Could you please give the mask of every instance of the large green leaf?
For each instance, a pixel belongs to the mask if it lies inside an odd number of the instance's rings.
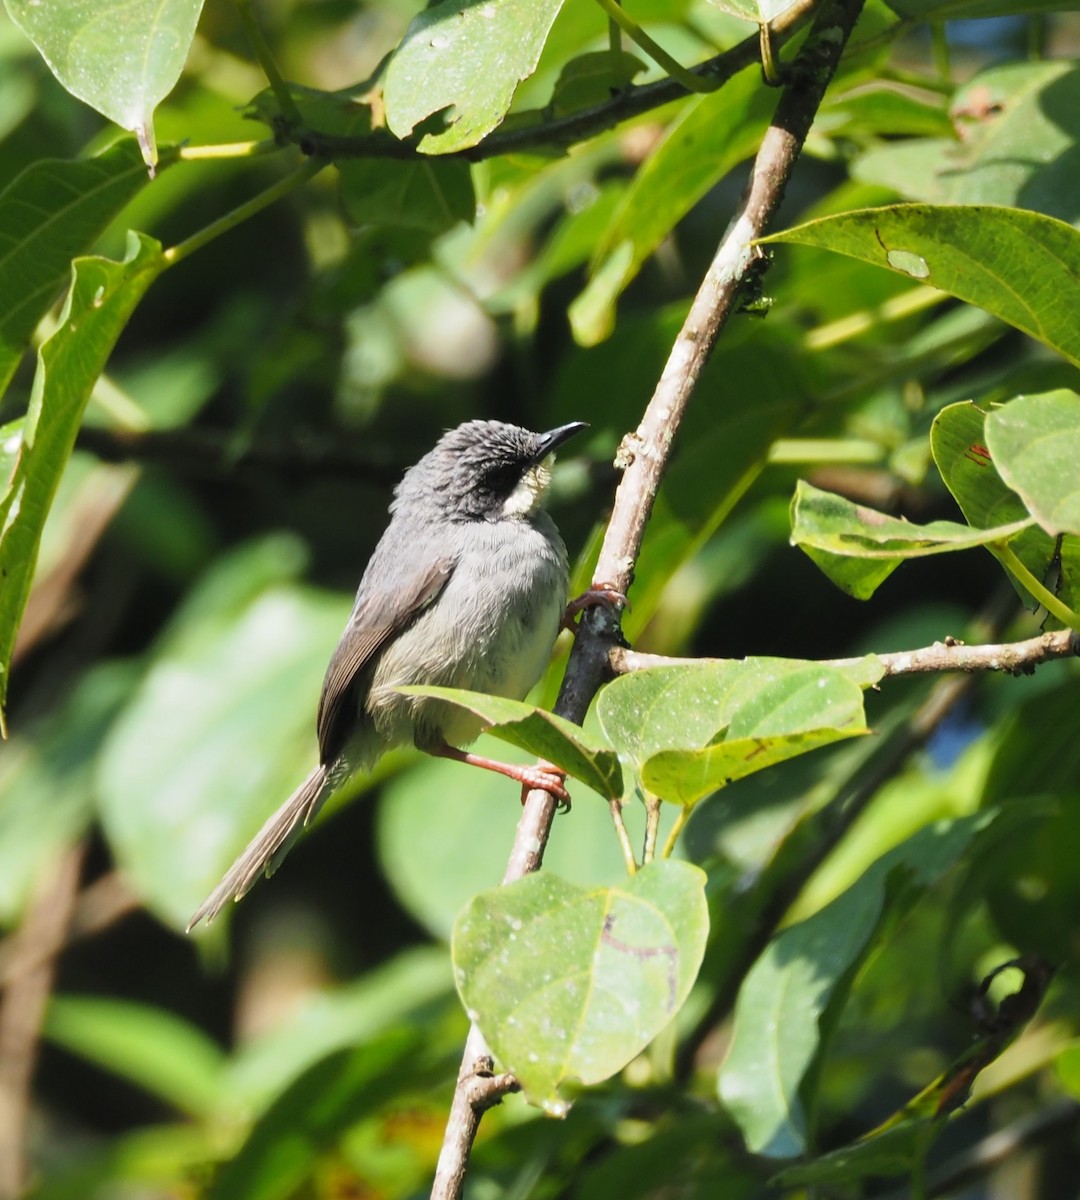
[[[202,0],[49,0],[5,0],[11,17],[35,44],[56,78],[67,90],[117,124],[135,134],[151,174],[158,159],[152,121],[154,109],[174,87],[183,68],[201,12]]]
[[[1024,210],[980,205],[915,205],[858,210],[816,220],[765,238],[762,242],[789,242],[826,249],[887,268],[937,288],[981,308],[1051,347],[1075,364],[1080,365],[1080,328],[1070,315],[1080,307],[1080,233],[1063,222]]]
[[[812,917],[777,934],[745,978],[738,997],[732,1045],[719,1077],[719,1095],[740,1127],[750,1150],[777,1159],[804,1153],[808,1136],[807,1106],[800,1090],[846,997],[855,971],[875,943],[887,913],[905,910],[956,862],[978,831],[990,822],[986,813],[928,827],[879,859],[852,887]]]
[[[488,725],[491,734],[553,763],[607,798],[619,798],[623,792],[622,772],[615,751],[600,738],[587,734],[581,727],[561,717],[529,704],[501,697],[459,689],[430,686],[409,686],[398,689],[404,693],[437,698],[477,715]]]
[[[1029,511],[1049,534],[1080,534],[1080,398],[1072,391],[1060,389],[1043,395],[1021,396],[990,414],[986,422],[987,445],[996,468],[1006,484],[1018,493]]]
[[[797,660],[749,659],[741,661],[665,667],[628,673],[604,688],[598,702],[598,713],[605,732],[650,792],[675,803],[691,805],[735,780],[822,745],[866,731],[860,683],[868,684],[881,674],[871,659],[849,672]]]
[[[475,216],[476,202],[469,165],[461,160],[425,160],[396,162],[391,159],[345,159],[338,164],[343,205],[349,218],[361,226],[378,225],[416,229],[433,234],[443,233],[462,221],[471,222]]]
[[[135,142],[125,138],[96,157],[80,160],[41,159],[25,169],[0,192],[0,395],[5,391],[36,327],[70,278],[71,259],[88,251],[109,223],[148,182]]]
[[[960,136],[907,139],[878,145],[857,159],[852,169],[855,178],[889,187],[907,199],[936,203],[1009,205],[1040,212],[1075,224],[1080,217],[1080,163],[1075,149],[1080,139],[1080,68],[1071,61],[1009,63],[979,73],[956,92],[949,107]]]
[[[207,1117],[220,1106],[225,1058],[222,1050],[197,1028],[166,1010],[107,997],[81,996],[55,996],[50,1002],[44,1026],[45,1036],[54,1043],[128,1079],[194,1117]]]
[[[6,493],[0,499],[0,576],[5,582],[0,594],[0,730],[4,722],[3,709],[14,642],[28,596],[44,523],[63,471],[72,450],[87,400],[118,338],[140,299],[165,265],[159,244],[135,233],[130,238],[127,257],[120,263],[96,257],[77,259],[73,265],[73,283],[56,331],[41,347],[29,408],[23,423],[19,457]]]
[[[792,543],[801,547],[836,585],[858,599],[867,599],[904,559],[951,552],[999,542],[1008,542],[1033,524],[1033,518],[1027,517],[988,529],[979,529],[946,520],[917,525],[820,490],[800,479],[792,503]]]
[[[191,598],[176,629],[155,645],[146,677],[115,725],[102,754],[98,783],[103,822],[112,850],[133,886],[157,914],[177,928],[184,928],[191,912],[262,823],[316,762],[313,717],[324,669],[348,612],[348,600],[285,583],[280,577],[298,565],[292,547],[279,542],[241,551],[211,574]],[[286,561],[276,581],[266,579],[262,556]]]
[[[518,84],[534,71],[551,26],[564,0],[481,0],[478,4],[461,0],[442,0],[416,15],[388,67],[385,89],[386,117],[390,129],[400,138],[408,137],[422,122],[426,125],[418,144],[422,152],[439,154],[474,146],[503,120]],[[426,121],[435,116],[434,128]]]
[[[457,919],[452,944],[459,989],[468,1013],[478,1024],[499,1062],[519,1079],[528,1098],[554,1114],[565,1114],[567,1105],[558,1088],[569,1079],[588,1084],[606,1080],[644,1049],[679,1011],[698,972],[708,930],[703,871],[686,863],[669,860],[649,864],[619,887],[584,889],[543,872],[476,896]]]

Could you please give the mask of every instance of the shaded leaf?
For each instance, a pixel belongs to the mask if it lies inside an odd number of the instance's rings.
[[[338,165],[343,205],[349,218],[360,226],[377,225],[417,229],[433,234],[443,233],[462,221],[471,222],[475,215],[476,204],[469,164],[460,160],[427,160],[396,162],[391,159],[344,159]]]
[[[877,860],[856,884],[810,918],[777,934],[743,981],[737,1002],[733,1040],[718,1080],[719,1095],[738,1124],[751,1151],[771,1157],[792,1157],[805,1152],[809,1133],[806,1105],[800,1090],[846,997],[854,972],[880,936],[883,920],[891,911],[906,912],[922,892],[953,866],[977,833],[993,818],[985,813],[929,826]]]
[[[106,997],[58,995],[50,1000],[43,1032],[49,1040],[139,1085],[182,1111],[196,1117],[206,1117],[220,1106],[225,1056],[221,1049],[197,1028],[170,1011],[145,1005]]]
[[[185,928],[190,913],[261,824],[309,770],[316,757],[313,717],[325,666],[348,613],[348,599],[269,580],[250,546],[220,567],[193,594],[180,623],[155,646],[145,678],[111,732],[101,758],[98,781],[104,826],[114,854],[133,886],[157,914],[177,928]],[[299,566],[291,545],[278,541],[263,547],[269,557]]]
[[[1028,510],[1049,534],[1080,534],[1080,398],[1072,391],[1061,389],[1040,395],[1019,396],[1005,406],[990,413],[986,422],[987,444],[996,467],[1006,484],[1019,494]]]
[[[597,736],[588,734],[579,726],[557,715],[529,704],[501,697],[458,689],[433,686],[406,686],[396,689],[405,694],[428,696],[443,700],[482,718],[492,735],[548,760],[605,797],[618,799],[622,794],[622,775],[617,754]]]
[[[71,259],[86,252],[120,211],[148,182],[136,143],[125,138],[93,158],[72,161],[43,158],[27,167],[0,192],[0,395],[6,388],[35,328],[70,279]]]
[[[400,138],[408,137],[419,125],[436,116],[435,128],[425,127],[417,145],[422,152],[436,154],[473,147],[503,120],[519,82],[534,72],[547,35],[564,0],[481,0],[477,4],[458,0],[442,0],[416,15],[389,64],[385,87],[386,118],[389,128]]]
[[[613,93],[626,88],[635,76],[647,70],[647,65],[634,55],[621,50],[613,54],[611,49],[583,54],[569,60],[563,67],[554,88],[550,105],[553,115],[558,116],[610,100]]]
[[[7,492],[0,499],[0,607],[0,730],[12,651],[29,592],[44,523],[74,443],[87,400],[133,310],[164,265],[159,244],[142,235],[131,234],[126,258],[120,263],[96,257],[77,259],[73,265],[73,284],[55,332],[41,345],[29,408],[23,423],[19,455]]]
[[[945,136],[897,141],[876,146],[858,158],[852,168],[855,178],[889,187],[907,199],[936,203],[1008,205],[1040,212],[1075,224],[1080,217],[1080,67],[1069,61],[1008,63],[979,73],[956,92],[949,107],[955,128],[946,127]]]
[[[1024,210],[980,205],[899,205],[849,212],[812,221],[761,240],[765,242],[791,242],[826,249],[897,271],[974,304],[1053,348],[1075,364],[1080,364],[1080,330],[1069,315],[1080,306],[1080,233],[1063,222]]]
[[[718,92],[691,98],[633,178],[593,255],[588,283],[569,309],[575,340],[590,347],[610,335],[615,323],[615,304],[626,287],[675,226],[714,185],[744,159],[754,154],[775,102],[752,73],[743,73]]]
[[[978,529],[945,520],[918,525],[879,512],[836,495],[822,491],[800,479],[792,503],[792,543],[803,549],[839,588],[858,598],[867,599],[903,559],[963,550],[996,542],[1007,542],[1034,523],[1030,517],[987,529]]]
[[[295,1195],[303,1182],[309,1178],[321,1154],[351,1125],[386,1102],[387,1097],[400,1089],[403,1071],[423,1045],[423,1031],[397,1029],[357,1048],[335,1054],[312,1066],[283,1092],[257,1122],[243,1145],[218,1173],[207,1194],[207,1200],[282,1200]]]
[[[154,109],[174,87],[183,68],[201,12],[202,0],[96,0],[91,6],[72,0],[53,0],[45,5],[36,0],[6,0],[8,10],[16,24],[31,38],[55,76],[69,92],[136,136],[146,163],[152,170],[158,160],[152,120]]]
[[[558,1089],[568,1079],[590,1084],[609,1078],[643,1050],[680,1009],[700,967],[708,929],[703,872],[687,863],[669,860],[651,863],[619,887],[584,889],[542,872],[477,896],[458,918],[451,946],[462,1000],[502,1065],[515,1074],[529,1099],[557,1116],[568,1108]]]

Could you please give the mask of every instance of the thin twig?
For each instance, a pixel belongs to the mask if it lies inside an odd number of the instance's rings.
[[[763,234],[778,207],[804,141],[863,4],[863,0],[829,0],[819,8],[812,30],[791,69],[791,83],[785,88],[755,160],[744,199],[723,240],[698,291],[637,431],[624,439],[615,464],[624,470],[597,564],[593,586],[611,586],[624,595],[630,587],[643,535],[678,426],[722,327],[735,309],[740,284],[754,257],[752,241]],[[617,618],[606,605],[584,613],[554,712],[580,724],[600,684],[610,677],[609,652],[620,640]],[[490,1051],[475,1026],[467,1042],[431,1195],[434,1200],[456,1200],[460,1196],[469,1155],[481,1115],[468,1101],[468,1084],[481,1064],[490,1069]],[[506,884],[540,867],[555,812],[555,800],[548,793],[534,789],[527,797],[504,876]]]
[[[1044,662],[1080,655],[1080,637],[1071,629],[1050,632],[1017,642],[970,646],[949,637],[917,650],[883,653],[872,656],[882,665],[884,678],[956,671],[968,673],[998,671],[1014,675],[1029,674]],[[730,659],[669,657],[638,652],[622,647],[613,647],[608,654],[611,671],[617,675],[639,670],[667,666],[744,661]],[[819,660],[822,666],[848,667],[860,662],[859,658]]]
[[[0,1012],[0,1199],[11,1200],[23,1195],[28,1176],[27,1137],[31,1083],[44,1011],[52,988],[56,956],[63,944],[77,893],[84,852],[81,845],[65,851],[33,901],[18,935],[18,954],[34,960],[33,968],[23,971],[17,968]]]

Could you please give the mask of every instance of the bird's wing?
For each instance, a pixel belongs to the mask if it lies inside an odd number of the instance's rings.
[[[422,569],[416,571],[392,593],[378,592],[359,599],[329,664],[322,689],[317,716],[317,730],[321,761],[326,764],[335,759],[344,747],[351,716],[347,702],[357,678],[384,645],[409,625],[416,616],[439,596],[453,572],[454,559],[441,556]]]

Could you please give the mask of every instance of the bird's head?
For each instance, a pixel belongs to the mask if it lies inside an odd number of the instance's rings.
[[[541,505],[550,482],[554,449],[586,426],[585,422],[573,422],[539,434],[518,426],[496,421],[473,420],[448,431],[428,454],[408,471],[396,489],[393,510],[405,505],[422,504],[448,520],[494,520],[527,516]]]

